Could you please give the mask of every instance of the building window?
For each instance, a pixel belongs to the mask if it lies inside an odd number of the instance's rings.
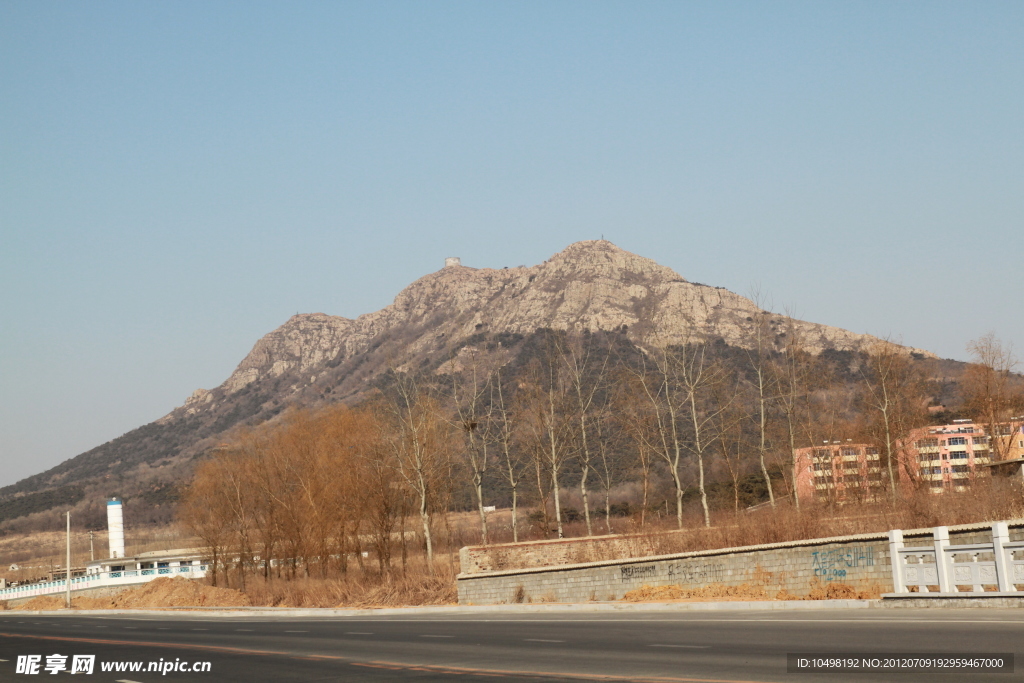
[[[942,488],[944,483],[940,480],[930,481],[930,486],[933,488]]]
[[[938,447],[938,439],[932,438],[922,439],[916,442],[916,448],[925,448]]]
[[[955,460],[966,460],[968,457],[967,451],[951,451],[949,455],[950,455],[950,459]]]
[[[974,445],[982,445],[988,443],[988,436],[976,436],[972,438],[972,440]]]
[[[841,454],[844,456],[855,456],[860,454],[860,450],[856,448],[845,447],[841,449]]]
[[[966,465],[955,465],[950,468],[953,473],[965,473],[970,471],[970,467]]]
[[[966,437],[953,437],[948,440],[948,445],[951,446],[962,445],[966,445],[967,441]]]
[[[822,467],[821,463],[819,462],[815,462],[813,466],[815,471],[820,471]]]

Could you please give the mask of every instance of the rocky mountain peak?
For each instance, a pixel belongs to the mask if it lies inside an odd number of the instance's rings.
[[[294,389],[313,383],[328,364],[335,366],[368,350],[385,338],[402,340],[393,347],[392,361],[400,366],[429,354],[445,353],[443,349],[482,332],[528,334],[539,328],[585,331],[627,329],[632,340],[641,345],[682,342],[697,334],[720,338],[736,347],[748,345],[753,320],[764,313],[751,300],[724,289],[689,282],[673,270],[601,239],[575,242],[539,265],[497,269],[468,267],[454,258],[446,259],[445,266],[416,280],[400,292],[391,305],[353,320],[321,313],[297,315],[260,340],[225,383],[211,392],[194,395],[185,407],[192,411],[207,409],[219,399],[263,380],[294,374]],[[788,329],[799,334],[810,351],[858,349],[877,339],[837,328],[772,315],[769,322],[773,334],[780,340]]]

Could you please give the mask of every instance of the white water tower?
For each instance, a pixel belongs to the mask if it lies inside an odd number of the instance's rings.
[[[107,504],[108,537],[109,549],[111,558],[123,558],[125,554],[123,514],[122,505],[121,501],[116,498],[112,498]]]
[[[450,267],[456,267],[461,265],[461,261],[460,257],[446,257],[445,260],[445,268]]]

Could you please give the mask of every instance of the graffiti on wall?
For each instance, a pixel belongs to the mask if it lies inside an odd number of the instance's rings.
[[[631,581],[639,579],[644,579],[653,578],[656,574],[656,565],[633,565],[620,567],[622,581]]]
[[[819,550],[811,553],[811,559],[814,576],[825,582],[846,580],[848,572],[851,568],[874,566],[874,547],[869,545],[827,550]]]
[[[719,563],[706,563],[704,564],[669,564],[667,570],[669,577],[677,577],[682,581],[689,583],[695,583],[704,584],[720,582],[725,578],[725,568],[723,564]]]
[[[665,566],[663,571],[659,571],[659,566],[654,564],[640,565],[629,565],[620,567],[620,577],[623,582],[654,579],[660,575],[676,581],[697,584],[704,584],[723,581],[725,574],[725,565],[720,563],[670,563]]]

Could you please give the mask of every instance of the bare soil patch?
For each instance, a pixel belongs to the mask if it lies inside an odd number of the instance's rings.
[[[252,604],[248,596],[234,589],[215,587],[180,577],[171,578],[161,577],[137,588],[131,588],[109,597],[95,597],[81,596],[72,598],[72,609],[155,609],[171,607],[246,607]],[[51,595],[37,597],[13,608],[15,610],[52,610],[64,608],[65,600],[63,596]]]

